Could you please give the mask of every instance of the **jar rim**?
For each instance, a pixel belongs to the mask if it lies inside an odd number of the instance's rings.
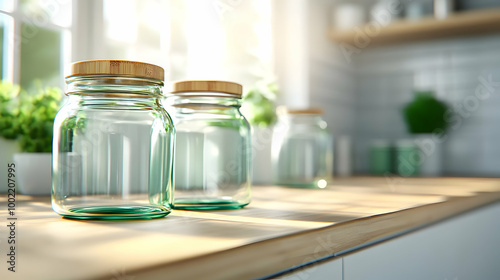
[[[66,83],[79,79],[85,80],[102,79],[98,81],[111,84],[117,84],[116,80],[123,79],[133,81],[134,84],[141,84],[146,85],[150,83],[157,83],[163,86],[164,82],[161,80],[149,77],[144,77],[135,75],[117,74],[85,74],[81,75],[76,75],[66,76],[65,79]]]
[[[125,75],[77,75],[77,76],[66,77],[66,86],[65,95],[78,95],[114,97],[152,97],[150,96],[164,97],[163,90],[163,81],[157,79]]]

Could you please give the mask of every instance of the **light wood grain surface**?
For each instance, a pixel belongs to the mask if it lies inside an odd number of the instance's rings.
[[[357,178],[338,180],[324,190],[296,189],[274,186],[254,187],[254,199],[246,209],[222,211],[175,211],[165,218],[141,221],[78,221],[61,218],[51,210],[49,197],[17,196],[17,273],[8,273],[5,261],[0,264],[0,279],[245,279],[261,277],[298,265],[329,256],[452,216],[468,210],[500,200],[500,179],[465,178],[411,179],[388,180],[384,178]],[[1,252],[3,256],[7,249],[6,238],[8,233],[6,225],[1,225],[0,240]],[[5,194],[0,198],[1,222],[6,223],[7,204]]]
[[[164,81],[164,69],[159,66],[143,62],[120,60],[89,60],[85,61],[80,61],[71,64],[71,72],[69,76],[82,75],[127,75],[146,78],[151,78]]]

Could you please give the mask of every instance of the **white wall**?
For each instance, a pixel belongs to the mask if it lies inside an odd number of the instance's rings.
[[[277,100],[280,104],[296,108],[309,107],[309,67],[308,63],[309,51],[308,47],[309,27],[308,21],[309,15],[309,4],[307,0],[275,0],[272,7],[273,13],[273,34],[275,70],[277,76],[280,93]]]
[[[355,113],[354,109],[355,101],[355,86],[354,65],[346,61],[340,49],[335,47],[328,35],[331,20],[331,16],[334,3],[330,0],[317,0],[313,1],[309,1],[309,31],[308,38],[309,46],[308,50],[309,68],[309,97],[311,106],[324,108],[325,114],[325,118],[334,136],[345,135],[350,135],[354,132],[355,120]]]
[[[341,52],[328,37],[332,10],[336,1],[328,0],[293,0],[289,1],[275,0],[273,6],[274,43],[275,69],[279,79],[280,95],[278,103],[297,108],[318,107],[324,110],[324,118],[335,138],[339,136],[353,136],[355,127],[355,92],[354,65],[345,61]]]

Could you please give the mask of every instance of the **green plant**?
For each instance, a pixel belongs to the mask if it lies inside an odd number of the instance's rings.
[[[276,95],[278,91],[276,83],[270,83],[265,85],[259,84],[253,88],[248,91],[243,98],[243,102],[242,111],[245,116],[250,124],[258,126],[265,127],[272,125],[276,121],[276,117],[275,108],[276,110],[275,101]]]
[[[0,137],[7,139],[15,139],[19,136],[20,132],[19,121],[18,117],[19,113],[19,103],[18,96],[20,92],[20,87],[7,82],[1,82],[0,85]]]
[[[427,91],[425,92],[416,92],[414,99],[407,105],[403,109],[404,118],[410,133],[432,133],[438,130],[445,131],[447,127],[447,123],[444,116],[449,107],[443,102],[435,98],[433,91]]]
[[[40,86],[38,93],[34,95],[30,95],[23,90],[19,86],[3,81],[0,85],[0,137],[8,139],[18,139],[20,144],[21,149],[25,152],[51,152],[52,148],[52,143],[53,121],[58,110],[62,96],[61,91],[57,88],[50,88],[42,89]]]
[[[62,96],[61,91],[57,88],[47,88],[45,89],[40,89],[39,93],[33,96],[21,96],[19,116],[21,133],[20,144],[22,150],[26,152],[52,152],[53,121],[56,115],[57,114]]]

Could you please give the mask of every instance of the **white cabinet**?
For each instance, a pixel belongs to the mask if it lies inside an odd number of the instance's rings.
[[[327,279],[362,280],[421,279],[456,280],[469,279],[481,280],[500,279],[500,202],[458,216],[361,250],[300,270],[294,271],[284,277],[277,279],[295,279],[300,280]]]
[[[363,250],[344,257],[344,280],[369,279],[454,279],[498,279],[500,272],[500,205],[495,205],[477,210],[400,237]]]
[[[287,280],[309,280],[313,279],[332,280],[342,280],[342,258],[337,258],[339,259],[331,260],[326,262],[322,262],[309,266],[297,269],[288,274],[278,277],[272,279]]]

